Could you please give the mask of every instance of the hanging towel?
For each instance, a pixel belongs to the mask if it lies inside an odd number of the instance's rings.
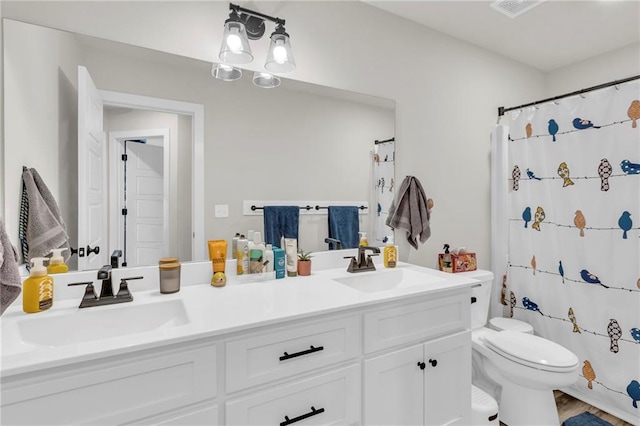
[[[341,243],[342,249],[357,248],[359,244],[359,227],[358,206],[328,206],[328,220],[329,238],[338,239]]]
[[[0,316],[12,302],[17,298],[21,291],[22,286],[17,263],[18,258],[16,250],[10,242],[9,238],[6,232],[4,222],[0,218]]]
[[[386,224],[392,228],[405,230],[408,242],[416,249],[418,249],[418,236],[420,243],[424,243],[431,235],[429,224],[430,214],[427,205],[427,198],[421,185],[418,179],[412,176],[406,176],[402,183],[396,199],[391,204]]]
[[[263,211],[264,215],[264,232],[265,244],[271,244],[275,247],[280,247],[282,237],[289,238],[298,238],[299,220],[300,207],[296,206],[265,206]]]
[[[38,173],[34,168],[29,169],[23,168],[22,176],[24,188],[23,194],[28,202],[21,202],[21,209],[25,204],[29,207],[27,213],[21,212],[21,224],[26,222],[26,243],[28,247],[27,257],[23,259],[27,264],[30,258],[47,256],[54,248],[69,248],[68,237],[60,210],[53,196]],[[69,249],[62,253],[66,263],[70,256]]]

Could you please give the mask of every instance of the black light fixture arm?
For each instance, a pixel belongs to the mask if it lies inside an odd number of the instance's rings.
[[[229,9],[235,11],[236,13],[240,12],[252,16],[262,19],[268,20],[277,24],[284,26],[285,24],[285,20],[277,17],[273,17],[268,15],[253,11],[231,3],[229,5]]]

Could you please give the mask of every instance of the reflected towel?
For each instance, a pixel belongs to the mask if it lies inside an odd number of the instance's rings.
[[[357,248],[359,243],[359,227],[358,206],[328,206],[328,220],[329,238],[338,239],[341,243],[342,249]]]
[[[68,237],[60,210],[53,196],[36,170],[23,168],[22,176],[24,188],[23,195],[27,197],[27,203],[21,203],[28,206],[28,211],[23,219],[23,211],[20,219],[26,221],[26,242],[28,249],[27,259],[22,259],[26,262],[35,257],[44,257],[50,254],[52,249],[69,247]],[[62,253],[66,263],[70,256],[68,249]]]
[[[265,244],[271,244],[275,247],[280,247],[282,237],[289,238],[298,238],[299,220],[300,207],[296,206],[265,206],[263,211],[264,215],[264,234]]]
[[[21,291],[22,286],[17,263],[18,257],[15,247],[11,244],[8,236],[6,232],[4,222],[0,218],[0,316],[12,302],[17,298]]]
[[[427,205],[427,198],[421,185],[418,179],[412,176],[407,176],[403,181],[396,199],[391,204],[386,224],[392,228],[405,230],[407,239],[411,246],[418,250],[418,236],[420,243],[424,243],[431,235],[429,223],[430,215]]]

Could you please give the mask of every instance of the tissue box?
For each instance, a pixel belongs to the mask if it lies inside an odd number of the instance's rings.
[[[439,270],[446,272],[455,273],[462,272],[473,271],[477,269],[477,262],[475,253],[465,253],[457,255],[453,253],[450,254],[451,258],[451,267],[444,267],[444,253],[440,253],[438,256]]]

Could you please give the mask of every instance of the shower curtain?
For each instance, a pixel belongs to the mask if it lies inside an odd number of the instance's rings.
[[[373,168],[373,198],[374,202],[372,207],[374,208],[373,233],[369,237],[369,244],[378,246],[386,243],[388,237],[393,236],[393,229],[386,225],[386,220],[388,216],[389,207],[393,200],[395,195],[395,141],[389,141],[374,145],[374,150],[372,154]]]
[[[508,182],[506,197],[507,261],[500,273],[506,272],[506,282],[499,295],[505,315],[532,323],[536,334],[563,345],[579,357],[579,380],[565,392],[634,424],[640,423],[640,270],[640,80],[615,86],[509,113],[506,171]]]

